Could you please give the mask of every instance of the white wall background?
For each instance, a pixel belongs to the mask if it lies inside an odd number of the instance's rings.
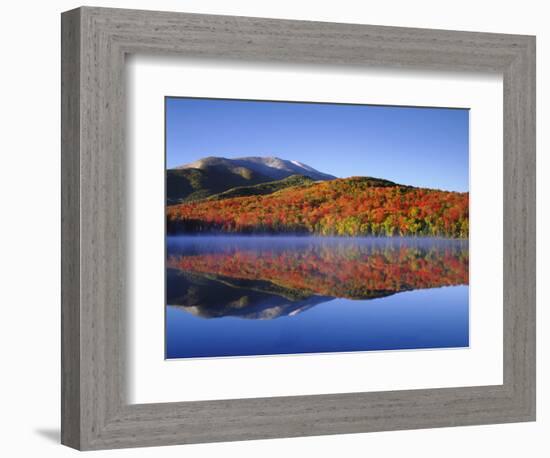
[[[0,328],[2,367],[0,378],[0,453],[4,456],[70,456],[78,453],[59,445],[60,261],[60,219],[59,98],[60,12],[80,5],[74,1],[57,0],[50,2],[28,1],[4,3],[2,10],[2,23],[0,27],[2,66],[0,72],[0,188],[2,220],[0,227],[0,302],[3,312]],[[548,157],[544,153],[549,147],[548,137],[542,129],[550,123],[547,83],[550,79],[550,30],[544,2],[533,0],[519,2],[466,0],[456,2],[395,0],[390,2],[295,0],[185,0],[149,0],[97,1],[92,4],[103,6],[281,18],[363,23],[537,35],[538,123],[538,373],[538,421],[534,423],[482,426],[350,435],[98,452],[97,456],[126,456],[151,457],[178,456],[185,453],[187,457],[236,457],[317,455],[430,457],[498,456],[502,458],[519,456],[540,457],[549,455],[550,399],[548,395],[550,328],[550,319],[543,306],[550,301],[549,289],[544,284],[550,272],[544,258],[549,254],[549,244],[541,235],[549,230],[548,212],[544,213],[550,184],[542,179],[550,173]]]

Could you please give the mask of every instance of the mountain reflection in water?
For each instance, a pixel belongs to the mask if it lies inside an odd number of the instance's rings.
[[[235,317],[253,319],[271,319],[283,316],[293,316],[325,302],[338,298],[363,301],[384,297],[406,291],[468,284],[468,242],[463,240],[391,238],[255,237],[180,236],[167,238],[167,304],[181,308],[198,317],[207,318]]]

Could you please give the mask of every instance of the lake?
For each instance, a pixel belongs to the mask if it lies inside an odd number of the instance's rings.
[[[465,347],[469,346],[468,242],[464,240],[396,237],[386,238],[257,236],[168,236],[166,242],[166,359],[186,358],[390,350]]]

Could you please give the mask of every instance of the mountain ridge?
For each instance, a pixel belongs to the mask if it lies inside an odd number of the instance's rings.
[[[232,170],[240,168],[249,169],[257,173],[268,176],[276,180],[286,178],[291,175],[303,175],[317,181],[321,181],[335,179],[335,176],[319,171],[308,165],[298,161],[282,159],[278,157],[272,156],[263,157],[259,156],[252,156],[233,158],[232,159],[218,156],[209,156],[193,162],[175,167],[175,169],[202,169],[213,166],[218,167],[226,167]]]
[[[209,196],[205,200],[211,201],[237,197],[244,197],[254,195],[267,195],[289,187],[306,186],[313,184],[315,181],[308,177],[301,175],[292,175],[288,177],[278,180],[246,186],[241,186],[235,187],[223,192]]]
[[[301,176],[304,180],[319,181],[326,181],[336,179],[331,175],[321,172],[306,164],[296,161],[289,161],[274,157],[260,157],[256,156],[228,159],[223,157],[209,156],[188,164],[184,164],[166,171],[166,199],[167,205],[171,205],[205,199],[225,192],[235,188],[249,188],[256,185],[286,180],[293,176]],[[275,190],[292,184],[292,180],[285,183],[281,182],[276,186],[270,186]]]

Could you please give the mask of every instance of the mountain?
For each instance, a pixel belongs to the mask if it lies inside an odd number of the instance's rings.
[[[191,163],[176,168],[181,169],[187,169],[191,168],[198,169],[205,169],[211,167],[223,167],[231,171],[239,173],[245,170],[250,170],[258,174],[269,177],[272,180],[279,180],[294,175],[301,175],[306,176],[316,181],[330,180],[336,178],[335,176],[321,172],[307,165],[297,161],[286,160],[275,157],[245,157],[232,159],[228,159],[221,157],[207,157]]]
[[[167,231],[173,233],[221,232],[226,233],[306,234],[328,236],[393,236],[435,236],[459,238],[467,238],[469,229],[469,194],[436,190],[400,185],[387,180],[367,177],[352,177],[283,188],[267,195],[252,195],[184,203],[167,208]]]
[[[332,175],[320,172],[309,166],[296,161],[288,161],[274,157],[246,157],[235,159],[228,159],[221,157],[206,157],[197,161],[174,168],[166,171],[166,201],[168,205],[199,200],[239,187],[247,187],[286,179],[298,174],[305,180],[317,181],[335,179]],[[283,182],[271,189],[275,190],[288,186],[291,182]],[[266,194],[269,187],[261,189],[257,188],[256,192]],[[244,189],[238,192],[249,192]]]
[[[335,178],[331,175],[319,172],[311,167],[296,161],[288,161],[272,157],[253,157],[234,159],[229,159],[218,157],[207,157],[191,163],[167,170],[166,181],[167,204],[171,205],[183,202],[195,201],[239,187],[247,187],[286,179],[294,175],[300,175],[305,179],[306,177],[312,180],[329,180]],[[281,183],[276,189],[284,187],[289,183]],[[264,188],[263,193],[265,194],[268,188]]]
[[[237,197],[243,197],[257,195],[267,195],[289,187],[302,186],[308,186],[314,183],[315,181],[308,177],[300,175],[293,175],[280,180],[267,182],[249,186],[245,186],[235,187],[221,193],[212,195],[206,199],[210,201],[215,200],[219,200]]]
[[[272,181],[271,177],[267,177],[249,170],[234,170],[230,171],[222,167],[213,166],[201,169],[189,168],[168,169],[166,175],[166,190],[167,204],[171,205],[183,202],[204,199],[212,195],[220,193],[236,187],[247,186]]]

